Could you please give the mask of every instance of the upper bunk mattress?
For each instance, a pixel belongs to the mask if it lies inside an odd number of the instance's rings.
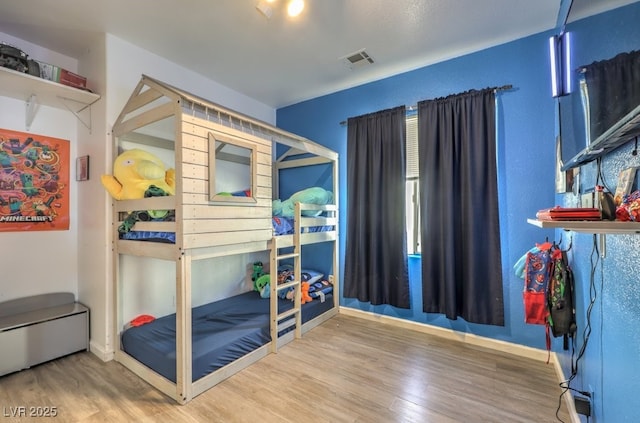
[[[250,291],[245,293],[197,307],[192,309],[192,380],[195,381],[270,342],[270,300],[261,298],[257,292]],[[123,332],[121,338],[122,349],[128,354],[171,381],[176,382],[176,315],[172,314],[157,319],[150,323],[128,329]],[[333,295],[327,294],[324,302],[316,300],[302,305],[302,319],[303,323],[313,319],[333,307]],[[293,304],[290,300],[279,299],[279,313],[292,308]]]

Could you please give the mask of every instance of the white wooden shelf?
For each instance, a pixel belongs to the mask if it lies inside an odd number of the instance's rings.
[[[91,129],[91,119],[87,123],[80,114],[100,99],[100,95],[87,91],[68,86],[3,67],[0,67],[0,95],[25,101],[27,109],[26,118],[26,126],[28,131],[40,105],[67,109],[77,117],[87,128]]]
[[[640,222],[606,221],[550,221],[534,219],[527,219],[527,222],[535,226],[542,228],[556,229],[557,228],[581,233],[600,234],[640,234]]]

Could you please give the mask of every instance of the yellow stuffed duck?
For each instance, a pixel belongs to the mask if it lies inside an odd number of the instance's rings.
[[[102,175],[101,182],[108,192],[117,200],[136,199],[143,198],[146,190],[153,185],[170,195],[175,195],[175,169],[170,169],[166,170],[163,162],[156,156],[143,150],[137,149],[132,149],[123,152],[116,158],[113,168],[113,175]]]

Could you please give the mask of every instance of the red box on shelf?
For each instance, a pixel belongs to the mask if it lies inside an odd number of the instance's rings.
[[[86,78],[64,69],[57,66],[42,62],[38,62],[41,78],[76,88],[82,89],[86,89]]]
[[[65,85],[71,86],[77,88],[86,89],[86,82],[87,82],[86,78],[66,70],[67,69],[60,69],[60,78],[59,82]]]
[[[551,208],[539,210],[536,215],[537,220],[558,221],[577,221],[584,220],[593,221],[602,220],[600,210],[596,208],[567,208],[556,206]]]

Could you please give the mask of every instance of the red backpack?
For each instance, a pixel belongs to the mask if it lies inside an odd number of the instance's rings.
[[[551,343],[551,333],[555,337],[564,336],[564,349],[568,350],[568,339],[573,337],[576,331],[576,323],[573,293],[574,289],[573,274],[568,262],[566,251],[561,250],[557,245],[547,242],[527,253],[525,264],[525,278],[523,295],[525,315],[525,322],[529,324],[546,325],[546,346],[550,351]]]

